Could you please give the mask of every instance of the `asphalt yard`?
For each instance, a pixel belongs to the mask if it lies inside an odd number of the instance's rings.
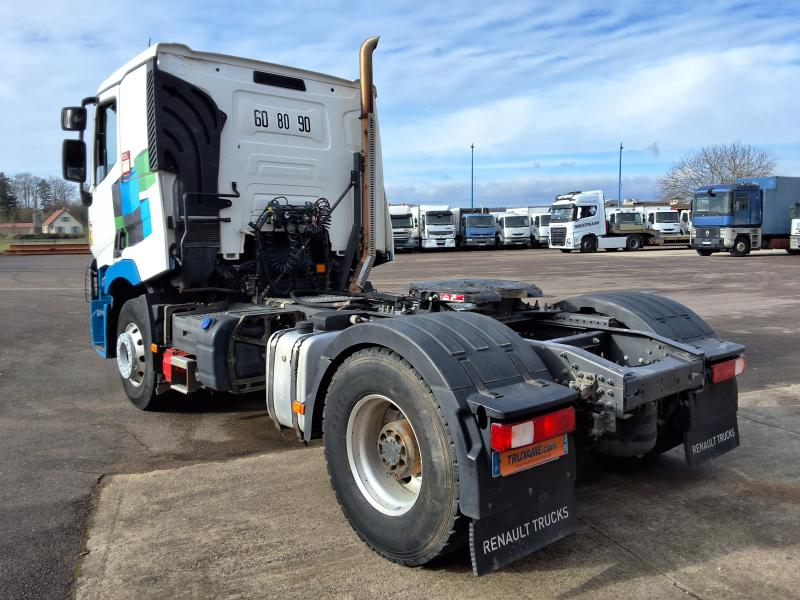
[[[429,567],[408,569],[391,564],[371,552],[349,528],[331,492],[320,444],[306,448],[279,434],[268,419],[260,395],[240,398],[217,394],[177,400],[163,413],[142,413],[125,400],[113,362],[100,360],[89,345],[87,308],[83,300],[83,272],[88,257],[0,257],[0,585],[0,598],[63,598],[73,591],[78,598],[253,597],[376,598],[534,598],[557,597],[743,598],[800,597],[800,355],[797,351],[800,259],[781,252],[762,252],[740,259],[719,255],[703,258],[685,249],[658,249],[632,253],[564,254],[546,249],[402,254],[395,263],[377,268],[372,279],[378,289],[404,291],[413,280],[478,276],[532,281],[544,290],[548,301],[595,290],[650,290],[683,302],[706,319],[721,337],[747,344],[749,368],[740,381],[740,448],[694,470],[685,466],[680,447],[640,470],[598,470],[578,487],[579,527],[574,534],[489,576],[473,578],[466,551]]]

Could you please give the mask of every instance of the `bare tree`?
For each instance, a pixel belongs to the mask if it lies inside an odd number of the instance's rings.
[[[13,178],[13,182],[14,194],[19,204],[25,208],[37,208],[37,177],[29,173],[18,173]]]
[[[50,176],[47,180],[51,203],[53,207],[64,207],[73,203],[76,198],[76,190],[75,185],[70,183],[59,177]]]
[[[729,144],[713,145],[685,155],[671,166],[666,175],[657,181],[662,199],[685,198],[692,195],[696,188],[705,185],[727,183],[731,183],[740,178],[761,177],[773,175],[776,167],[776,158],[770,151],[737,142]]]

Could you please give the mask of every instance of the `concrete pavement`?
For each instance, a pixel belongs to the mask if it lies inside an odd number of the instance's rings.
[[[141,474],[114,476],[101,487],[78,583],[77,597],[84,600],[170,598],[388,598],[463,599],[486,598],[783,598],[796,597],[800,562],[800,478],[795,461],[800,452],[800,430],[795,419],[786,420],[780,397],[797,397],[800,386],[743,395],[740,425],[743,446],[716,461],[693,470],[682,464],[682,448],[671,452],[649,467],[632,472],[598,472],[578,489],[580,527],[576,533],[492,575],[473,578],[466,551],[432,567],[410,569],[391,564],[370,551],[349,528],[330,489],[320,446]],[[764,423],[770,420],[785,423],[782,428]]]

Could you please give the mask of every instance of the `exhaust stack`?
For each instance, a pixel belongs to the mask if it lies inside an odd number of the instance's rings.
[[[361,209],[362,219],[361,253],[355,271],[356,276],[349,286],[350,292],[359,292],[365,289],[371,269],[374,265],[376,256],[375,242],[376,222],[376,154],[376,127],[374,109],[374,97],[372,55],[378,44],[379,36],[373,36],[364,41],[360,49],[360,66],[361,128],[363,167],[361,198],[362,205]]]

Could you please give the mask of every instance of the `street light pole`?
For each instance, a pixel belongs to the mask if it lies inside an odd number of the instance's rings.
[[[471,208],[474,208],[474,142],[471,146]]]
[[[618,192],[617,207],[621,206],[621,200],[622,202],[621,193],[621,177],[622,157],[622,153],[623,147],[622,142],[620,142],[619,153],[619,163],[618,186]]]

